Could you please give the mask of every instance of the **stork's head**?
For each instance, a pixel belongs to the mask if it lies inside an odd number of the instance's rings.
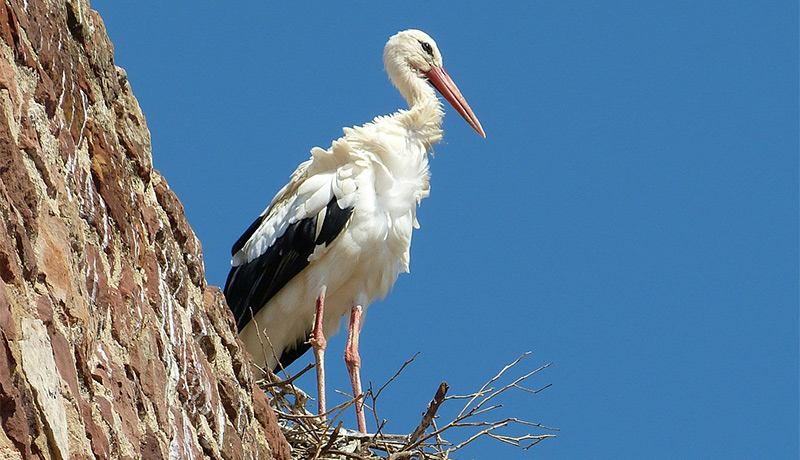
[[[434,40],[424,32],[412,29],[399,32],[390,38],[384,49],[384,64],[390,79],[412,106],[417,101],[416,97],[419,91],[415,91],[420,85],[424,85],[426,81],[430,82],[442,95],[482,137],[486,136],[477,118],[453,81],[445,71],[443,67],[441,54]]]
[[[419,30],[409,29],[398,33],[391,37],[385,46],[384,59],[388,72],[391,65],[397,67],[398,71],[409,70],[414,73],[420,78],[424,78],[433,66],[442,67],[442,58],[435,41],[427,34]]]

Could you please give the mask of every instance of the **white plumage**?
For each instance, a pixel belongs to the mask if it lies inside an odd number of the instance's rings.
[[[395,151],[385,148],[381,134],[387,125],[397,124],[398,119],[383,117],[363,127],[345,130],[346,135],[334,143],[328,151],[317,148],[312,151],[312,157],[296,170],[290,183],[282,189],[265,212],[267,217],[250,240],[234,257],[234,264],[251,261],[263,253],[290,224],[317,215],[317,227],[321,227],[328,202],[335,197],[340,208],[354,208],[346,227],[330,245],[318,245],[311,256],[308,267],[286,284],[270,302],[270,308],[262,308],[239,335],[257,363],[264,363],[272,369],[277,363],[275,356],[296,343],[299,337],[306,338],[312,326],[315,312],[315,300],[322,286],[326,286],[324,334],[329,337],[338,331],[341,318],[350,311],[354,302],[365,307],[375,299],[386,295],[400,272],[407,272],[408,268],[412,226],[416,226],[416,204],[429,193],[429,178],[426,146],[421,139],[409,140],[407,147],[408,157],[401,161],[382,160]],[[264,333],[269,337],[275,352],[260,348]],[[390,170],[386,162],[404,166]]]
[[[409,108],[388,116],[380,116],[362,126],[344,129],[344,135],[326,150],[313,148],[310,159],[301,164],[256,222],[235,245],[231,270],[225,290],[229,305],[234,311],[242,340],[257,364],[275,368],[279,360],[287,364],[308,348],[320,295],[325,292],[322,332],[326,338],[338,332],[340,320],[356,306],[366,308],[375,299],[386,295],[400,273],[408,271],[412,230],[419,227],[416,217],[417,205],[430,194],[428,153],[432,145],[440,141],[443,110],[429,80],[483,137],[483,130],[456,87],[441,67],[441,57],[434,41],[421,31],[409,30],[394,35],[385,46],[384,59],[387,73],[409,104]],[[363,413],[358,424],[362,430]]]

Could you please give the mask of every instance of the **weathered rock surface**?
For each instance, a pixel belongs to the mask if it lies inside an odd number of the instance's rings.
[[[100,18],[85,0],[6,0],[0,8],[0,428],[0,458],[257,458],[288,458],[288,449],[265,397],[256,391],[248,362],[219,289],[206,286],[200,244],[184,217],[182,206],[161,175],[152,169],[150,135],[123,70],[113,65],[113,49]]]

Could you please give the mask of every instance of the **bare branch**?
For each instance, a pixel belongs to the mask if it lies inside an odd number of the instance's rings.
[[[337,439],[343,422],[339,421],[331,436],[329,437],[328,441],[322,449],[318,451],[317,456],[324,455],[327,451],[331,449],[333,445],[335,440]]]
[[[297,379],[311,369],[315,367],[315,363],[310,363],[298,373],[292,376],[289,376],[285,379],[262,384],[262,388],[267,388],[275,386],[282,386],[291,384]]]
[[[550,366],[553,363],[551,362],[543,366],[520,377],[511,383],[494,392],[481,401],[474,409],[478,409],[484,404],[496,396],[504,392],[510,388],[517,386],[520,382],[524,381],[533,375]],[[517,359],[514,363],[518,362],[523,357],[528,354],[524,354],[523,356]],[[498,376],[505,372],[509,367],[507,366]],[[462,413],[464,412],[462,409]]]
[[[457,417],[463,416],[473,402],[485,391],[487,387],[500,378],[506,371],[514,366],[519,362],[525,357],[531,353],[530,351],[527,351],[511,363],[505,366],[496,376],[491,379],[486,383],[481,388],[470,401],[462,410]]]
[[[418,439],[425,431],[429,427],[433,420],[435,415],[443,401],[449,388],[446,382],[441,382],[433,398],[429,404],[425,413],[420,423],[412,433],[409,438],[409,442],[412,443]]]
[[[374,398],[377,399],[385,388],[401,374],[406,367],[414,361],[419,354],[417,351],[411,358],[404,362],[402,366],[399,369],[384,385],[380,387]]]
[[[531,390],[527,388],[517,385],[513,386],[516,388],[522,391],[527,392],[532,394],[536,394],[552,386],[552,382],[536,390]]]
[[[460,449],[482,436],[489,434],[494,430],[498,428],[506,426],[508,424],[497,424],[489,427],[476,433],[465,441],[459,444],[453,448],[448,451],[452,452]]]

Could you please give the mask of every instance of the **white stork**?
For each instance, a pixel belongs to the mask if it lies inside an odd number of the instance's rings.
[[[419,30],[405,30],[391,37],[385,46],[384,62],[389,78],[408,103],[410,109],[379,117],[362,126],[343,129],[344,137],[334,141],[329,149],[313,148],[311,158],[301,164],[265,210],[235,243],[232,249],[232,266],[224,291],[229,306],[233,311],[242,341],[257,363],[273,369],[287,366],[313,346],[317,366],[319,414],[325,415],[324,352],[327,338],[338,332],[342,317],[350,313],[349,330],[345,356],[355,398],[359,431],[366,432],[360,377],[358,339],[364,312],[372,301],[387,294],[400,272],[408,272],[412,228],[418,228],[416,209],[420,201],[429,195],[428,151],[442,139],[443,109],[429,81],[481,136],[485,134],[479,122],[455,84],[442,67],[442,57],[433,39]]]

